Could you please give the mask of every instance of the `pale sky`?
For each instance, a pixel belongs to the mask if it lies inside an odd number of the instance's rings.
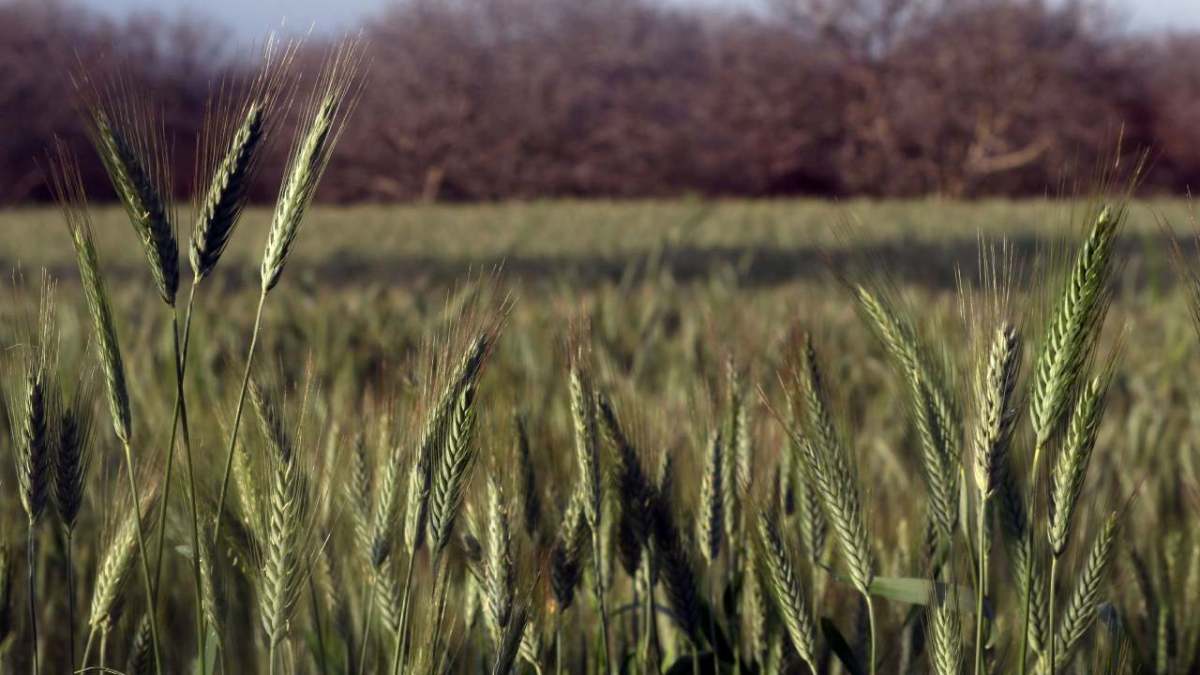
[[[82,0],[84,5],[108,15],[119,18],[133,10],[155,9],[168,14],[183,13],[215,19],[224,26],[235,28],[241,39],[251,40],[283,25],[300,32],[312,27],[319,33],[336,33],[353,27],[359,19],[388,5],[392,0]],[[1200,29],[1200,0],[1109,0],[1110,4],[1123,14],[1131,29],[1140,31],[1165,29]],[[719,7],[723,5],[752,6],[755,0],[671,0],[680,3],[701,3]]]

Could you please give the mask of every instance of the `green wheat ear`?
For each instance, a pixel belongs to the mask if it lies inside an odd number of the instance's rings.
[[[1092,352],[1111,297],[1111,279],[1115,266],[1115,243],[1125,220],[1125,211],[1122,207],[1105,206],[1100,209],[1088,237],[1080,249],[1067,277],[1064,291],[1050,319],[1042,347],[1034,366],[1030,406],[1030,416],[1035,435],[1035,448],[1043,448],[1058,428],[1070,405],[1070,401]]]
[[[769,514],[763,511],[759,516],[758,528],[766,566],[770,574],[772,591],[793,647],[801,658],[815,670],[817,661],[815,630],[811,614],[799,581],[799,576],[785,547],[776,520]]]
[[[149,111],[139,109],[133,101],[131,92],[119,91],[96,96],[91,112],[91,139],[114,188],[142,245],[161,297],[169,305],[174,306],[179,283],[178,247],[170,211],[170,159],[166,152],[165,131],[151,122]]]
[[[228,245],[245,204],[254,169],[258,163],[259,149],[265,136],[265,109],[259,101],[250,103],[244,120],[231,139],[229,147],[215,172],[200,204],[198,217],[193,229],[189,257],[195,279],[199,281],[206,277],[216,265]]]
[[[51,187],[63,210],[74,248],[84,293],[92,320],[98,359],[106,382],[109,405],[116,436],[124,443],[129,443],[132,431],[132,415],[123,360],[108,292],[102,272],[94,241],[93,229],[78,163],[63,144],[59,143],[52,158]]]
[[[322,70],[315,91],[303,114],[304,124],[292,150],[284,180],[277,200],[260,270],[262,291],[265,295],[278,283],[302,224],[304,215],[311,202],[349,116],[356,104],[362,84],[363,46],[356,40],[341,45],[332,55]]]

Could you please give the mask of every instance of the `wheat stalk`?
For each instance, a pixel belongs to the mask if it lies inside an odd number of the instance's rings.
[[[814,478],[814,485],[820,495],[826,516],[832,522],[844,557],[850,569],[850,576],[857,590],[864,595],[869,595],[869,588],[874,576],[872,554],[855,473],[828,409],[815,349],[810,338],[806,338],[803,354],[805,397],[809,435],[803,439],[796,439],[803,451],[806,467]]]
[[[765,667],[771,628],[771,618],[768,605],[769,601],[765,597],[759,568],[758,555],[754,546],[747,549],[744,560],[743,583],[740,600],[740,613],[745,619],[745,632],[750,654],[755,663]]]
[[[570,348],[569,393],[577,462],[580,478],[579,487],[583,492],[583,510],[592,534],[592,550],[595,590],[599,607],[603,646],[603,672],[608,673],[611,667],[609,632],[601,559],[603,550],[601,540],[601,508],[603,496],[599,453],[596,393],[588,369],[590,355],[584,342],[583,328],[579,334],[573,337]]]
[[[998,487],[1008,444],[1016,417],[1014,401],[1021,356],[1021,343],[1015,328],[1006,322],[998,328],[993,337],[986,359],[982,362],[976,382],[976,403],[978,415],[974,437],[974,476],[979,495],[978,544],[978,560],[974,665],[977,675],[984,670],[983,658],[984,632],[983,604],[987,592],[989,545],[987,535],[989,530],[988,503]]]
[[[313,98],[308,103],[303,117],[306,121],[293,147],[286,175],[278,198],[261,265],[261,288],[241,386],[227,449],[214,527],[213,541],[219,541],[225,502],[249,380],[252,370],[267,293],[279,282],[285,263],[303,219],[304,212],[314,196],[317,185],[349,116],[356,104],[362,76],[362,45],[356,41],[349,41],[336,48],[322,69]]]
[[[36,548],[35,529],[45,509],[51,481],[52,453],[54,449],[53,437],[57,432],[57,394],[51,390],[56,357],[53,288],[45,277],[36,322],[27,328],[28,346],[24,349],[19,380],[21,384],[17,403],[6,406],[10,416],[8,427],[12,435],[20,501],[27,517],[27,550],[29,611],[33,672],[40,673],[36,579]]]
[[[749,494],[751,475],[750,467],[752,450],[749,425],[749,412],[742,375],[731,358],[726,365],[726,409],[723,435],[724,449],[722,455],[721,482],[725,536],[731,555],[736,556],[742,529],[742,518],[741,513],[743,496]],[[737,567],[736,559],[731,566]]]
[[[13,577],[13,562],[11,549],[7,543],[0,542],[0,644],[5,643],[12,633],[12,627],[11,611],[13,597],[12,593],[13,589],[12,583]]]
[[[1039,563],[1041,559],[1036,553],[1033,539],[1030,535],[1031,526],[1026,509],[1025,500],[1010,462],[1004,462],[999,482],[1000,519],[1009,561],[1012,566],[1014,579],[1018,588],[1030,589],[1029,606],[1029,618],[1024,629],[1026,634],[1023,638],[1036,653],[1040,653],[1046,645],[1049,626],[1047,615],[1045,572]]]
[[[1063,447],[1055,464],[1050,495],[1048,537],[1051,548],[1049,620],[1052,627],[1055,621],[1055,584],[1059,560],[1065,551],[1071,527],[1072,518],[1083,484],[1087,469],[1095,444],[1104,407],[1111,369],[1106,374],[1092,379],[1082,391],[1070,420]],[[1049,661],[1052,674],[1056,666],[1055,653],[1057,646],[1056,641],[1050,643]]]
[[[1081,247],[1067,276],[1064,290],[1050,318],[1040,352],[1034,366],[1029,408],[1034,437],[1034,448],[1030,471],[1031,494],[1036,494],[1042,455],[1048,443],[1059,428],[1092,353],[1111,298],[1110,280],[1114,269],[1114,246],[1125,219],[1125,208],[1104,205],[1099,210],[1087,238]],[[1028,629],[1022,639],[1021,670],[1026,671]],[[1026,621],[1028,625],[1033,588],[1025,588]]]
[[[124,366],[110,303],[94,242],[93,230],[77,161],[64,144],[58,143],[51,157],[51,186],[57,200],[62,208],[75,251],[83,289],[93,324],[97,354],[106,383],[106,388],[115,431],[118,439],[124,441],[130,438],[132,425],[129,398],[126,385]]]
[[[372,493],[371,466],[364,436],[360,431],[352,442],[351,466],[344,490],[354,530],[354,539],[357,549],[367,559],[371,558],[372,542],[372,517],[371,513]]]

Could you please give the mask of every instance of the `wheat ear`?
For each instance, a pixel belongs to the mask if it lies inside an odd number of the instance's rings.
[[[1125,218],[1125,208],[1105,205],[1100,208],[1089,233],[1068,273],[1064,290],[1051,316],[1033,371],[1029,408],[1034,437],[1034,448],[1030,471],[1030,492],[1036,496],[1040,474],[1041,458],[1048,443],[1060,427],[1094,348],[1111,298],[1111,279],[1115,266],[1115,244]],[[1030,614],[1034,590],[1027,586],[1024,595],[1026,629],[1023,634],[1020,660],[1021,672],[1026,672]],[[1026,536],[1032,538],[1032,527]]]
[[[711,565],[719,554],[722,536],[724,531],[723,520],[725,516],[726,495],[723,485],[728,480],[723,474],[725,463],[723,456],[723,441],[719,432],[712,432],[706,446],[705,459],[701,489],[700,505],[701,511],[697,520],[697,536],[701,554],[707,564]]]
[[[959,491],[959,467],[958,444],[960,433],[959,417],[950,387],[929,356],[929,350],[922,345],[910,320],[899,312],[885,292],[860,284],[853,289],[862,312],[887,349],[910,390],[910,403],[922,446],[922,457],[926,478],[929,484],[933,510],[943,542],[948,542],[957,524]]]
[[[794,649],[816,674],[816,633],[810,611],[805,600],[798,575],[786,550],[776,522],[770,514],[764,511],[759,516],[758,529],[767,569],[770,574],[772,591]]]
[[[1061,452],[1058,456],[1052,474],[1052,481],[1048,535],[1052,553],[1055,558],[1061,557],[1065,551],[1076,505],[1081,492],[1088,465],[1094,449],[1105,404],[1110,377],[1104,374],[1091,380],[1082,391],[1070,421]]]
[[[264,296],[278,283],[302,224],[305,212],[315,196],[316,189],[332,155],[333,150],[357,101],[362,81],[363,53],[361,42],[351,41],[340,46],[327,61],[317,81],[316,89],[303,114],[306,121],[292,149],[284,182],[280,190],[266,244],[261,267],[261,283]]]
[[[53,287],[45,279],[36,324],[29,327],[28,346],[24,349],[20,380],[19,401],[6,407],[11,417],[8,426],[12,434],[20,500],[27,517],[27,564],[32,658],[33,672],[40,673],[36,576],[36,548],[35,529],[45,509],[50,486],[53,444],[52,436],[56,433],[57,395],[51,391],[55,356],[56,335],[53,319]]]
[[[643,468],[638,452],[622,428],[612,404],[607,396],[600,395],[598,405],[599,416],[605,439],[614,452],[615,465],[612,471],[613,490],[619,497],[617,552],[620,561],[626,572],[632,576],[636,573],[640,565],[642,553],[647,544],[651,526],[649,513],[652,488]]]
[[[293,147],[286,175],[278,198],[261,265],[261,289],[242,382],[227,450],[214,527],[213,542],[219,541],[230,474],[237,445],[238,434],[261,325],[266,296],[281,278],[283,268],[308,206],[348,117],[356,103],[362,75],[362,48],[358,41],[350,41],[337,48],[322,70],[314,96],[307,106],[304,117],[306,121]]]
[[[869,672],[875,673],[875,634],[873,605],[869,589],[874,578],[874,564],[855,472],[829,412],[816,352],[810,336],[806,336],[801,356],[808,429],[808,438],[801,442],[808,469],[815,478],[814,483],[820,493],[826,515],[833,524],[845,560],[848,565],[851,581],[866,602],[870,624],[870,657]]]
[[[245,204],[252,177],[260,155],[258,151],[265,137],[265,106],[257,100],[250,103],[242,122],[231,138],[225,155],[220,162],[199,205],[198,214],[192,233],[189,251],[189,258],[195,282],[203,280],[215,267],[231,239]]]
[[[137,624],[126,668],[127,675],[150,675],[153,671],[153,662],[150,623],[149,618],[143,615]]]
[[[574,338],[570,351],[569,392],[577,462],[580,476],[579,488],[583,491],[584,514],[592,534],[592,552],[595,589],[599,607],[603,649],[603,672],[607,673],[611,668],[609,632],[601,559],[602,555],[601,526],[602,487],[598,435],[596,394],[587,362],[590,355],[584,342],[585,337],[581,334]]]
[[[92,235],[92,228],[77,161],[60,141],[52,158],[52,189],[62,207],[75,250],[85,296],[93,322],[100,365],[105,377],[115,433],[122,445],[129,484],[135,512],[141,507],[131,450],[131,433],[132,419],[130,402],[116,328]],[[145,593],[150,607],[152,639],[157,673],[161,673],[155,614],[155,595],[150,575],[149,554],[140,516],[132,519],[137,533]]]
[[[485,577],[487,592],[485,596],[487,608],[488,624],[495,646],[499,649],[503,640],[503,633],[512,615],[514,599],[515,572],[512,554],[512,546],[508,511],[502,488],[494,476],[489,474],[487,484],[487,509],[488,515]]]
[[[1100,587],[1106,576],[1107,568],[1111,564],[1120,515],[1114,513],[1107,518],[1100,532],[1098,533],[1063,614],[1062,621],[1055,634],[1054,670],[1064,670],[1070,664],[1075,648],[1095,619],[1100,597]],[[1044,673],[1050,670],[1048,659],[1042,658],[1039,670]]]
[[[1125,218],[1124,208],[1104,206],[1100,211],[1069,272],[1064,290],[1057,306],[1050,319],[1046,335],[1034,367],[1030,406],[1030,416],[1035,435],[1035,450],[1044,448],[1069,408],[1070,400],[1093,348],[1111,296],[1110,280],[1115,266],[1115,244]]]
[[[979,496],[978,525],[978,560],[974,665],[976,674],[984,671],[983,656],[984,630],[983,605],[987,591],[989,544],[987,537],[989,530],[988,509],[989,501],[998,488],[1010,436],[1016,419],[1015,394],[1021,359],[1021,343],[1015,328],[1007,323],[997,329],[976,381],[976,403],[978,415],[974,437],[974,476]]]
[[[54,501],[65,538],[64,547],[67,581],[70,663],[75,664],[75,581],[73,559],[73,538],[76,522],[82,506],[88,471],[92,457],[94,426],[94,390],[92,377],[85,375],[60,416],[56,448],[53,465]]]
[[[1055,586],[1059,561],[1066,549],[1074,513],[1094,448],[1104,407],[1110,377],[1106,374],[1091,380],[1083,389],[1069,423],[1063,446],[1054,467],[1050,495],[1048,537],[1051,548],[1049,621],[1052,626],[1055,621]],[[1052,642],[1049,657],[1052,673],[1056,663],[1055,658],[1056,642]]]
[[[168,173],[170,161],[166,154],[165,130],[151,121],[149,112],[138,110],[136,102],[118,99],[133,96],[131,91],[107,96],[109,102],[96,105],[91,112],[91,137],[115,191],[123,205],[142,246],[161,297],[169,306],[174,306],[179,284],[179,257],[174,225],[171,221],[169,198],[170,177]]]
[[[515,418],[515,434],[516,452],[520,466],[518,495],[521,503],[521,524],[531,540],[538,541],[542,512],[542,507],[538,489],[537,473],[535,468],[532,449],[526,419],[518,414]]]
[[[956,599],[952,597],[943,597],[932,601],[933,607],[930,628],[930,640],[931,644],[930,657],[933,666],[932,671],[938,675],[957,675],[962,672],[963,657],[962,634],[960,612]]]

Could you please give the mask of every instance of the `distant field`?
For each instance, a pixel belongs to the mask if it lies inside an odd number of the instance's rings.
[[[775,282],[810,276],[832,255],[834,261],[881,257],[890,261],[895,274],[946,281],[956,264],[973,265],[980,239],[1008,239],[1019,253],[1032,253],[1043,243],[1078,233],[1084,204],[1049,200],[960,202],[936,200],[902,201],[720,201],[679,200],[636,202],[543,202],[484,205],[320,207],[309,216],[291,265],[316,280],[344,284],[456,279],[472,269],[486,269],[502,264],[513,279],[617,277],[629,263],[653,257],[684,278],[704,277],[732,264],[749,282]],[[60,213],[54,208],[0,210],[0,268],[8,269],[18,260],[27,269],[47,266],[70,277],[74,266]],[[1167,250],[1158,221],[1163,218],[1180,231],[1188,230],[1193,209],[1181,199],[1139,202],[1132,206],[1125,244],[1135,256],[1151,258]],[[107,206],[94,212],[101,254],[116,276],[144,273],[144,263],[121,210]],[[234,280],[256,270],[270,216],[269,208],[249,211],[222,262],[223,272]],[[188,218],[181,216],[181,239],[186,240]]]

